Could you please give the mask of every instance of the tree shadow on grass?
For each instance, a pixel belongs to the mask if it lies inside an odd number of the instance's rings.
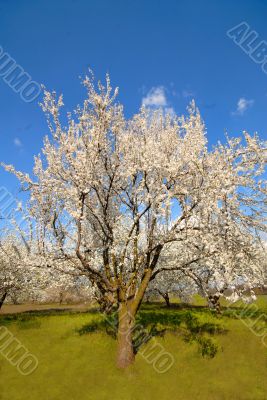
[[[0,325],[7,325],[13,323],[17,323],[20,328],[24,329],[36,326],[36,328],[38,324],[33,322],[40,318],[51,316],[68,315],[92,314],[99,314],[99,309],[95,307],[89,310],[74,310],[70,308],[55,308],[40,310],[30,310],[18,313],[6,314],[0,314]],[[39,321],[39,325],[41,324]]]
[[[215,318],[220,319],[224,317],[235,319],[245,319],[247,318],[256,319],[260,317],[267,322],[267,309],[263,309],[255,303],[248,304],[240,302],[234,303],[230,305],[221,305],[221,313],[219,314],[214,310],[209,309],[206,305],[199,305],[183,303],[173,304],[168,308],[164,303],[154,302],[152,303],[144,303],[142,307],[142,311],[153,311],[164,310],[164,313],[172,313],[176,310],[186,310],[191,311],[197,314],[203,314],[215,317]]]
[[[224,334],[228,331],[223,327],[221,321],[215,321],[210,312],[208,317],[203,313],[201,317],[191,310],[185,309],[181,307],[170,308],[166,310],[153,305],[148,307],[143,307],[139,312],[137,316],[135,326],[132,331],[134,351],[137,354],[141,346],[147,343],[154,337],[164,337],[167,332],[179,335],[185,341],[190,343],[195,342],[198,344],[199,350],[203,357],[213,358],[218,350],[218,346],[212,337],[219,334]],[[100,332],[104,332],[116,339],[118,328],[118,314],[114,313],[110,316],[99,316],[77,330],[79,335],[90,334]]]

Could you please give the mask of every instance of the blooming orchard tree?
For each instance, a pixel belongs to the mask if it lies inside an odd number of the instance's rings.
[[[220,312],[220,305],[219,301],[222,296],[231,302],[234,302],[241,299],[246,302],[250,302],[256,299],[254,289],[259,288],[264,286],[264,270],[266,266],[264,262],[263,254],[260,252],[260,248],[256,253],[252,244],[252,248],[248,248],[247,255],[245,252],[239,251],[235,258],[234,254],[226,263],[218,264],[214,266],[209,263],[201,265],[197,265],[193,268],[183,272],[188,276],[190,276],[197,286],[201,295],[207,299],[210,308]]]
[[[95,291],[92,286],[88,278],[84,276],[77,275],[77,276],[69,275],[71,274],[62,273],[56,269],[48,271],[51,273],[46,274],[46,285],[43,285],[41,289],[35,288],[36,295],[39,301],[47,303],[57,303],[61,304],[67,302],[73,303],[92,302],[95,298]],[[43,275],[46,271],[42,271]]]
[[[27,258],[26,251],[25,247],[21,244],[17,237],[12,235],[8,235],[0,238],[0,310],[7,297],[15,300],[29,289],[29,283],[32,275],[30,269],[25,268],[25,259]]]
[[[42,107],[47,117],[52,136],[45,139],[42,155],[35,158],[33,177],[17,171],[11,166],[5,167],[18,176],[25,190],[30,190],[29,210],[35,222],[35,237],[39,254],[45,258],[48,266],[59,265],[63,273],[67,262],[72,271],[88,277],[97,290],[105,309],[118,305],[118,366],[126,367],[134,361],[134,353],[131,335],[136,315],[150,281],[165,269],[158,264],[161,254],[173,245],[180,244],[176,257],[180,267],[187,268],[196,261],[195,239],[202,236],[205,241],[205,256],[212,252],[222,228],[226,236],[228,227],[233,225],[240,234],[265,229],[263,215],[266,205],[266,183],[259,177],[264,171],[266,159],[266,146],[256,137],[245,133],[243,139],[228,140],[227,145],[219,145],[210,152],[207,147],[204,124],[193,102],[189,108],[187,117],[175,117],[143,108],[128,121],[124,119],[122,106],[115,103],[117,88],[113,95],[108,76],[106,86],[99,84],[96,90],[92,78],[86,78],[84,82],[88,95],[82,106],[77,108],[73,115],[68,114],[67,127],[61,123],[60,111],[64,99],[46,91]],[[219,217],[223,222],[219,233],[215,228]],[[234,240],[234,229],[228,239],[229,243]]]
[[[190,242],[190,261],[193,254],[196,261],[190,263],[190,267],[186,267],[186,262],[179,263],[177,259],[177,254],[182,254],[181,244],[172,245],[171,248],[167,249],[167,254],[163,251],[159,261],[159,268],[156,268],[149,286],[150,292],[158,292],[165,300],[168,304],[169,293],[175,293],[180,297],[189,297],[198,292],[202,297],[206,298],[210,307],[220,311],[219,298],[224,297],[231,301],[236,301],[241,298],[245,301],[251,301],[255,299],[254,289],[264,286],[266,270],[266,250],[263,244],[258,239],[250,234],[236,231],[236,226],[232,224],[228,226],[226,234],[223,231],[223,227],[226,226],[226,221],[214,221],[215,216],[213,214],[213,221],[210,226],[207,220],[205,225],[206,229],[201,236],[197,236],[191,235]],[[212,231],[212,238],[218,238],[212,244],[212,249],[210,246],[211,241],[209,239]],[[163,270],[161,274],[157,275],[160,270]],[[198,226],[194,220],[195,226]]]
[[[217,244],[217,250],[212,256],[202,260],[198,263],[192,269],[185,271],[185,274],[191,277],[198,287],[201,295],[206,298],[210,307],[220,311],[219,299],[223,297],[232,302],[242,299],[243,301],[248,302],[255,300],[255,296],[254,289],[263,287],[266,268],[266,254],[261,242],[257,237],[253,237],[249,231],[246,235],[244,231],[233,231],[234,225],[227,226],[227,235],[221,234]]]
[[[158,274],[155,278],[151,280],[146,293],[146,297],[157,297],[161,296],[166,303],[167,307],[170,307],[171,303],[170,296],[172,295],[179,298],[182,302],[189,303],[192,299],[193,295],[198,294],[198,287],[193,279],[185,274],[177,268],[177,270],[173,270],[167,271],[167,267],[166,270]]]

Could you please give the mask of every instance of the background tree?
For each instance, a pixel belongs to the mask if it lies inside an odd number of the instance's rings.
[[[145,295],[151,298],[157,298],[161,297],[165,302],[167,307],[171,307],[171,296],[179,298],[181,302],[186,303],[190,303],[194,295],[198,293],[198,287],[192,278],[180,271],[177,266],[177,270],[172,270],[168,271],[168,268],[164,271],[155,276],[155,278],[150,281],[148,288]]]
[[[30,289],[30,283],[32,276],[32,272],[30,268],[26,267],[27,262],[26,261],[28,255],[25,248],[16,236],[8,234],[1,237],[0,240],[0,309],[7,299],[11,300],[16,304],[22,296]]]

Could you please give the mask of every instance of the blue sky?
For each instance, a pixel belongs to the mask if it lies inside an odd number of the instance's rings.
[[[257,131],[262,138],[267,138],[267,74],[239,47],[225,33],[244,20],[258,35],[260,40],[267,40],[267,0],[217,1],[131,0],[52,0],[0,0],[0,45],[35,81],[64,94],[65,109],[70,110],[83,99],[85,92],[78,77],[86,74],[89,65],[97,78],[103,79],[106,72],[110,73],[113,85],[120,88],[119,100],[124,104],[126,116],[130,116],[137,111],[143,101],[147,105],[155,103],[174,110],[177,114],[184,113],[191,98],[195,99],[207,127],[210,144],[223,139],[225,130],[231,135],[237,136],[245,129],[250,132]],[[17,169],[30,172],[33,164],[33,156],[41,150],[43,136],[49,132],[37,100],[27,104],[0,78],[0,160],[15,165]],[[1,169],[0,174],[1,186],[5,186],[15,195],[18,191],[19,185],[15,178]]]

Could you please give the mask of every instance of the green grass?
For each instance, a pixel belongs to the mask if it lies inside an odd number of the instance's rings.
[[[137,354],[135,363],[128,371],[120,371],[115,367],[116,345],[110,327],[97,312],[40,311],[14,315],[0,315],[0,325],[6,326],[39,360],[38,369],[29,376],[23,376],[0,355],[0,400],[152,400],[267,400],[267,348],[262,344],[260,335],[267,327],[265,318],[258,322],[258,337],[245,325],[254,322],[261,312],[267,317],[267,300],[265,295],[258,300],[259,309],[257,314],[246,313],[239,319],[242,307],[225,309],[223,316],[218,318],[204,307],[200,299],[196,299],[196,306],[188,307],[178,304],[168,310],[161,304],[144,305],[139,314],[138,323],[174,357],[174,364],[167,373],[160,374],[155,371],[152,365],[147,363],[140,350]],[[210,342],[216,345],[217,353],[214,357],[202,357],[202,351]]]

